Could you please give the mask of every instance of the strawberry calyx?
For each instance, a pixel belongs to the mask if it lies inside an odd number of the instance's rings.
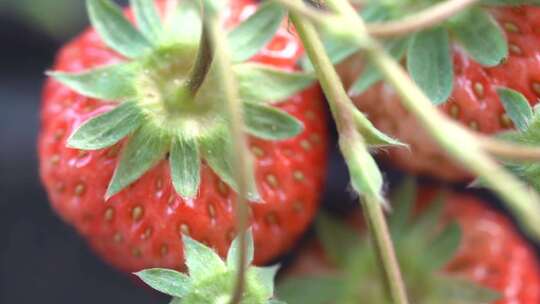
[[[228,130],[223,91],[212,61],[212,50],[204,36],[203,10],[199,1],[186,0],[166,8],[164,16],[160,17],[159,1],[131,0],[137,28],[127,19],[120,8],[109,0],[87,0],[88,11],[93,26],[107,46],[125,57],[122,62],[100,67],[80,73],[52,72],[47,74],[79,94],[117,104],[109,110],[87,121],[72,133],[68,141],[68,147],[84,150],[97,150],[112,146],[127,138],[121,157],[107,190],[106,199],[118,193],[134,182],[165,157],[169,157],[174,188],[184,198],[194,198],[198,194],[201,161],[205,161],[224,182],[236,189],[231,166],[231,135]],[[238,81],[245,119],[245,132],[255,137],[278,141],[294,137],[303,131],[302,123],[287,113],[272,106],[313,84],[314,76],[305,73],[286,71],[262,64],[246,62],[270,41],[281,24],[286,14],[278,5],[268,3],[259,6],[256,12],[230,31],[228,35],[235,64],[231,73]],[[255,201],[260,198],[252,177],[248,198]]]
[[[403,36],[383,40],[382,44],[389,54],[400,62],[406,57],[406,67],[412,78],[436,106],[447,102],[452,92],[454,83],[454,65],[452,53],[456,51],[464,52],[481,65],[487,67],[493,67],[504,63],[509,53],[509,44],[503,30],[495,20],[490,10],[492,6],[507,6],[540,5],[539,0],[484,0],[448,19],[439,23],[435,26]],[[442,1],[428,0],[424,1],[410,0],[398,1],[369,1],[359,9],[359,13],[366,22],[376,24],[391,21],[406,20],[409,15],[438,4]],[[349,88],[349,95],[358,96],[383,79],[382,75],[369,61],[362,72]],[[334,35],[326,34],[326,41],[327,49],[335,64],[340,62],[358,51],[358,47],[345,43]]]
[[[499,298],[498,294],[492,290],[478,285],[457,274],[445,272],[445,268],[460,248],[461,240],[461,230],[459,224],[451,222],[441,227],[441,218],[443,205],[441,196],[412,221],[416,191],[416,183],[409,179],[391,196],[395,208],[389,219],[391,234],[394,241],[397,256],[411,302],[416,303],[491,303]],[[308,289],[319,294],[309,296],[321,300],[316,303],[392,303],[387,297],[386,287],[380,278],[381,274],[377,266],[377,257],[371,243],[365,235],[361,235],[358,231],[326,215],[319,218],[317,224],[317,230],[325,255],[333,266],[337,267],[337,272],[306,277],[302,276],[287,278],[278,285],[278,296],[289,304],[304,303],[302,291]],[[332,288],[316,288],[326,284],[331,284]]]
[[[224,304],[230,303],[238,266],[238,257],[240,249],[239,237],[235,239],[230,247],[225,261],[220,258],[214,250],[184,234],[183,239],[185,251],[185,260],[189,275],[174,270],[157,268],[144,270],[135,274],[148,285],[157,290],[173,297],[172,303],[193,304],[207,303]],[[273,299],[274,293],[274,279],[279,266],[257,267],[251,265],[254,254],[254,246],[252,234],[249,230],[246,234],[247,246],[247,264],[245,289],[240,303],[259,304],[279,304],[283,302]]]

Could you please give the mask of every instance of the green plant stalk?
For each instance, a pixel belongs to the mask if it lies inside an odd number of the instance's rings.
[[[369,58],[383,74],[388,82],[393,85],[400,97],[404,106],[419,119],[421,123],[437,142],[443,148],[455,159],[484,180],[486,184],[496,192],[507,202],[509,207],[522,222],[524,227],[535,239],[540,239],[540,196],[536,192],[528,190],[527,186],[503,168],[491,157],[487,154],[479,140],[470,132],[441,113],[410,78],[401,65],[391,58],[378,43],[370,38],[364,23],[360,16],[356,14],[354,8],[345,0],[327,0],[328,5],[341,15],[355,30],[343,29],[355,35],[357,43],[362,43]],[[364,41],[369,41],[368,45]]]
[[[236,170],[234,172],[237,183],[238,190],[237,197],[237,210],[236,217],[239,234],[240,251],[238,265],[237,279],[230,303],[235,304],[240,303],[245,285],[246,259],[246,255],[247,245],[244,231],[246,231],[248,222],[248,208],[246,199],[248,186],[248,181],[250,177],[249,158],[244,131],[244,122],[241,104],[238,91],[238,86],[232,70],[232,65],[226,36],[221,27],[217,13],[209,11],[205,21],[209,33],[211,46],[214,51],[214,62],[217,73],[222,85],[223,92],[226,98],[226,107],[229,117],[229,128],[231,132],[236,153],[233,156],[233,166]]]
[[[355,167],[350,171],[358,171],[363,169],[356,163],[351,163],[351,153],[360,153],[369,155],[362,137],[356,129],[352,115],[353,106],[341,82],[337,73],[324,49],[323,45],[313,25],[299,15],[291,12],[291,19],[294,24],[310,58],[314,64],[315,70],[327,97],[340,135],[340,146],[349,166]],[[393,246],[382,210],[383,205],[380,198],[379,190],[375,193],[363,193],[363,203],[369,223],[372,228],[373,238],[379,251],[379,255],[386,280],[393,302],[397,304],[407,304],[408,302],[404,285]],[[351,151],[346,147],[354,147],[356,151]]]

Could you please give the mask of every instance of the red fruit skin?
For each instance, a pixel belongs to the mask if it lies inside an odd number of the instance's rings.
[[[496,93],[497,86],[503,86],[516,90],[524,94],[532,105],[536,104],[540,95],[540,8],[536,7],[493,8],[491,12],[505,32],[510,46],[509,58],[501,65],[491,68],[484,68],[467,56],[459,46],[454,45],[454,89],[450,98],[440,109],[449,116],[471,129],[486,134],[493,134],[513,127]],[[378,84],[363,94],[354,98],[355,103],[378,128],[410,145],[411,150],[396,148],[391,150],[381,156],[409,173],[427,175],[453,181],[463,181],[471,178],[471,174],[450,159],[442,149],[434,142],[415,117],[402,107],[398,96],[389,85]],[[340,67],[346,82],[351,82],[362,69],[362,59],[354,58]]]
[[[195,200],[185,201],[175,193],[171,181],[168,160],[164,160],[125,190],[105,202],[104,195],[117,163],[122,144],[100,151],[80,151],[66,147],[66,140],[78,125],[111,107],[110,103],[81,96],[49,77],[46,82],[43,94],[39,140],[39,153],[41,177],[49,196],[53,209],[87,239],[92,248],[110,264],[123,271],[132,272],[154,267],[184,269],[184,261],[181,237],[184,233],[215,248],[220,255],[225,255],[231,241],[235,236],[235,194],[203,163],[200,193]],[[272,142],[249,138],[249,145],[255,156],[256,179],[263,203],[251,205],[250,219],[256,244],[255,263],[262,264],[281,254],[291,246],[311,221],[317,209],[326,166],[327,134],[322,94],[319,88],[314,86],[294,96],[278,106],[303,122],[305,131],[297,137],[286,141]],[[77,72],[123,60],[118,54],[107,48],[93,29],[89,29],[69,43],[60,51],[52,70]],[[303,50],[296,36],[284,25],[270,44],[254,57],[253,61],[261,62],[285,69],[294,70]],[[225,23],[230,28],[255,10],[256,1],[238,0],[231,2]]]
[[[450,193],[446,199],[444,209],[444,222],[455,221],[462,227],[462,243],[455,256],[446,267],[445,272],[451,274],[460,275],[483,286],[494,289],[500,293],[502,299],[490,304],[533,304],[540,303],[540,266],[532,248],[518,233],[510,221],[502,215],[491,209],[483,202],[474,196],[455,193]],[[325,254],[322,246],[314,242],[306,247],[288,271],[288,275],[322,274],[336,272],[336,268]],[[437,189],[421,189],[417,206],[420,210],[433,200],[439,192]],[[365,229],[360,225],[352,225],[361,233],[365,233]],[[362,220],[355,217],[352,222],[356,223]]]

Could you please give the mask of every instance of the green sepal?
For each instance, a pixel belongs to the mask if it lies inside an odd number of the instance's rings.
[[[461,280],[454,277],[448,277],[442,276],[435,279],[437,282],[436,286],[440,286],[436,292],[433,300],[443,299],[447,303],[471,304],[486,303],[493,303],[500,299],[500,294],[493,290],[474,284],[466,280]]]
[[[227,267],[231,269],[238,269],[238,263],[240,251],[240,238],[236,237],[231,244],[228,251],[227,258]],[[253,261],[255,248],[254,249],[254,244],[253,235],[251,230],[247,230],[245,233],[246,243],[246,265],[250,265]]]
[[[195,282],[202,280],[217,273],[228,271],[226,265],[215,251],[201,243],[200,243],[186,235],[183,235],[184,251],[185,261],[191,280]]]
[[[344,282],[342,277],[329,275],[320,275],[316,276],[292,277],[285,279],[277,285],[277,296],[289,304],[322,304],[333,303],[342,296]]]
[[[526,131],[533,116],[533,111],[528,101],[524,95],[517,91],[507,88],[498,88],[497,91],[499,97],[508,115],[511,119],[518,130],[522,131]]]
[[[360,76],[353,84],[349,89],[349,94],[352,96],[357,96],[363,93],[373,85],[377,83],[383,79],[383,77],[379,70],[370,62],[368,62],[362,72]],[[410,40],[405,38],[406,39],[394,39],[386,41],[383,44],[384,49],[387,51],[390,56],[399,61],[403,58],[409,45]]]
[[[274,292],[274,283],[276,275],[281,265],[272,265],[274,266],[262,267],[254,267],[252,268],[254,272],[257,282],[259,282],[261,286],[261,290],[264,298],[269,298],[273,296]]]
[[[131,133],[141,125],[144,120],[144,116],[138,107],[132,102],[125,102],[112,110],[92,118],[83,124],[71,134],[67,141],[67,146],[73,148],[84,150],[97,150],[112,146]]]
[[[402,238],[402,236],[406,237],[406,231],[411,219],[413,207],[416,201],[417,189],[417,181],[413,178],[409,177],[404,179],[401,183],[391,194],[390,200],[392,204],[393,209],[388,220],[391,233],[394,239],[398,240]]]
[[[447,225],[444,229],[435,239],[432,243],[430,247],[431,254],[429,255],[430,259],[426,263],[426,265],[430,266],[433,271],[437,271],[441,269],[448,264],[455,255],[461,243],[462,239],[462,233],[461,228],[459,224],[454,222]],[[433,225],[437,225],[434,222]]]
[[[304,128],[302,123],[297,119],[283,110],[259,104],[249,103],[244,103],[243,108],[245,120],[245,126],[248,133],[259,138],[269,140],[283,140],[292,138],[303,132]]]
[[[413,226],[408,228],[408,232],[409,236],[414,235],[418,236],[425,235],[426,231],[432,230],[437,224],[441,218],[443,213],[445,195],[441,193],[436,196],[436,197],[429,205],[420,215],[415,218],[415,222]]]
[[[192,287],[190,278],[184,274],[174,270],[166,269],[155,268],[153,269],[148,269],[135,273],[142,281],[154,289],[171,296],[180,298],[184,296],[189,292]]]
[[[108,199],[122,190],[137,180],[145,173],[157,164],[159,160],[164,159],[166,153],[170,145],[170,139],[166,134],[161,134],[161,130],[151,125],[142,125],[131,137],[128,142],[121,155],[119,163],[114,173],[106,193],[106,199]]]
[[[407,59],[407,64],[408,70],[412,78],[424,92],[431,101],[436,105],[446,102],[452,92],[453,82],[453,68],[448,31],[440,26],[436,28],[427,30],[414,35],[408,50]]]
[[[230,48],[230,53],[234,62],[242,62],[249,59],[270,42],[279,28],[287,12],[280,5],[269,1],[260,5],[256,12],[231,31],[228,36]]]
[[[233,66],[239,87],[239,93],[242,100],[249,102],[259,102],[266,103],[283,101],[313,84],[316,79],[314,75],[305,73],[280,70],[267,65],[252,63],[244,63]]]
[[[232,188],[236,190],[238,189],[233,173],[233,170],[231,162],[232,158],[231,136],[227,131],[223,131],[216,135],[201,139],[200,143],[201,147],[201,153],[209,166],[221,179]],[[248,189],[247,198],[252,201],[260,201],[261,198],[257,188],[254,175],[255,173],[253,169],[250,170],[252,177],[248,181]]]
[[[183,304],[182,301],[182,299],[181,298],[177,298],[175,297],[174,299],[173,297],[169,303],[170,304]]]
[[[272,299],[268,301],[267,304],[287,304],[287,303],[276,299]]]
[[[359,132],[363,137],[368,147],[380,148],[381,147],[394,146],[407,147],[407,145],[387,135],[376,128],[363,113],[356,109],[354,109],[352,114]]]
[[[508,45],[504,33],[490,14],[481,8],[473,8],[461,14],[461,16],[456,17],[455,22],[451,22],[451,30],[461,45],[472,58],[481,65],[489,67],[496,66],[503,62],[508,55]]]
[[[69,88],[82,95],[94,98],[115,101],[126,98],[133,97],[135,94],[134,80],[137,70],[137,65],[129,63],[122,63],[113,65],[101,67],[80,73],[71,73],[50,71],[46,74],[52,77]]]
[[[198,145],[195,140],[187,138],[182,138],[177,136],[173,138],[170,150],[170,156],[171,178],[176,191],[182,198],[189,199],[196,197],[199,189],[201,165]]]
[[[178,3],[177,7],[170,12],[169,12],[164,21],[164,30],[162,36],[165,41],[177,42],[191,44],[198,44],[199,42],[202,31],[202,24],[201,13],[202,9],[200,5],[200,1],[184,0]]]
[[[87,8],[89,15],[92,24],[103,40],[109,47],[128,58],[135,58],[143,55],[152,49],[150,42],[126,19],[120,7],[109,0],[87,0]]]
[[[140,30],[149,42],[157,41],[160,37],[162,30],[161,21],[154,1],[144,0],[130,0],[131,7],[132,7]]]
[[[325,251],[325,252],[332,262],[341,267],[345,267],[346,266],[351,255],[354,251],[362,242],[362,240],[359,233],[324,213],[322,213],[317,217],[316,224],[316,228],[317,234]]]

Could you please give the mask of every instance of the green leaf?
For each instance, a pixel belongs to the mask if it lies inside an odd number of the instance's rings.
[[[238,80],[240,95],[243,100],[249,102],[276,102],[283,101],[295,94],[303,90],[314,83],[315,77],[311,74],[296,72],[286,71],[274,68],[267,65],[252,63],[237,64],[233,68]]]
[[[174,270],[154,268],[156,269],[149,269],[145,270],[135,273],[138,277],[148,285],[154,289],[171,296],[180,298],[186,295],[190,290],[192,288],[190,278],[184,274]]]
[[[439,271],[445,267],[450,260],[454,257],[461,243],[462,235],[461,227],[458,223],[454,222],[446,226],[444,230],[438,235],[429,248],[430,252],[428,256],[431,260],[425,264],[431,266],[433,271]]]
[[[274,283],[276,275],[279,269],[279,264],[274,266],[264,267],[263,268],[259,267],[253,267],[257,280],[261,285],[264,290],[263,298],[269,298],[273,296],[274,292]]]
[[[160,18],[154,1],[146,0],[130,0],[131,6],[135,14],[138,25],[141,31],[149,41],[156,41],[159,37],[162,30]]]
[[[211,168],[222,180],[224,182],[234,189],[238,189],[237,184],[234,178],[232,166],[231,162],[232,156],[231,138],[229,132],[219,132],[219,133],[204,139],[200,142],[202,154],[207,163]],[[255,181],[254,173],[253,169],[250,170],[252,178],[248,182],[249,187],[248,192],[248,199],[259,202],[260,198]]]
[[[369,147],[376,147],[374,148],[389,146],[398,146],[407,147],[407,145],[402,143],[398,140],[390,137],[377,129],[367,118],[363,113],[355,109],[353,112],[353,116],[358,130],[363,137]]]
[[[370,87],[378,82],[383,79],[382,75],[376,67],[370,62],[368,62],[362,72],[360,76],[349,89],[349,94],[352,96],[357,96],[365,92]],[[393,39],[384,42],[383,45],[384,48],[389,54],[391,56],[398,61],[402,59],[409,45],[410,39]]]
[[[170,304],[183,304],[182,301],[182,299],[181,298],[177,298],[175,297],[174,299],[173,297],[169,303]]]
[[[316,228],[319,239],[323,245],[324,251],[327,254],[331,261],[335,263],[342,268],[346,266],[348,261],[349,256],[353,253],[356,246],[361,243],[361,238],[358,232],[345,225],[341,222],[333,219],[325,213],[321,213],[317,219],[316,224]]]
[[[489,13],[480,8],[474,8],[463,13],[459,18],[457,22],[452,24],[452,31],[470,56],[481,65],[489,67],[499,65],[508,55],[508,45],[504,33],[493,18]]]
[[[404,181],[392,192],[390,200],[392,204],[393,210],[388,220],[391,233],[394,239],[399,240],[403,236],[407,236],[406,231],[410,224],[413,208],[416,201],[417,189],[417,181],[413,178],[409,177],[404,179]]]
[[[296,136],[303,132],[303,125],[299,120],[282,110],[264,105],[249,103],[244,103],[243,108],[247,132],[256,137],[268,140],[283,140],[295,137]]]
[[[279,28],[287,12],[280,5],[270,1],[260,5],[256,12],[229,33],[229,42],[232,58],[234,62],[242,62],[252,57],[272,39]]]
[[[200,183],[200,169],[201,165],[198,146],[196,140],[176,137],[172,141],[172,145],[170,153],[170,158],[171,176],[174,187],[177,193],[184,198],[193,198],[197,195]]]
[[[114,101],[124,98],[132,97],[136,94],[134,84],[134,80],[137,69],[136,65],[128,63],[119,64],[101,67],[80,73],[69,73],[52,71],[47,74],[76,92],[89,97]]]
[[[84,150],[99,150],[111,146],[115,144],[139,127],[142,123],[144,119],[143,115],[137,105],[131,102],[127,102],[120,105],[111,111],[102,114],[90,119],[79,127],[68,139],[67,144],[69,147]]]
[[[198,44],[199,42],[202,31],[202,25],[200,1],[186,0],[182,0],[175,8],[171,8],[166,17],[164,22],[165,24],[164,39],[169,41],[186,43],[191,44]]]
[[[451,93],[453,84],[453,66],[449,42],[449,36],[446,29],[439,27],[415,34],[408,50],[407,59],[407,64],[408,70],[414,80],[436,106],[447,101]]]
[[[289,304],[323,304],[334,303],[335,300],[339,298],[342,292],[343,282],[342,278],[335,276],[328,276],[291,277],[286,279],[277,285],[277,292],[278,298]]]
[[[267,304],[287,304],[287,303],[276,299],[272,299],[268,301]]]
[[[183,235],[184,251],[186,265],[191,279],[195,282],[199,282],[209,277],[217,274],[226,272],[227,270],[225,263],[221,259],[214,250],[195,240],[186,235]]]
[[[111,48],[128,58],[134,58],[145,54],[151,49],[151,45],[141,33],[137,31],[134,27],[124,16],[121,8],[109,0],[87,0],[87,8],[91,22],[106,44]]]
[[[505,88],[498,88],[497,91],[499,97],[508,115],[511,119],[517,128],[522,131],[526,131],[533,116],[533,112],[531,107],[527,99],[521,93],[511,89]]]
[[[147,125],[142,125],[133,135],[128,142],[122,153],[119,163],[115,171],[106,193],[106,199],[110,198],[141,177],[145,173],[157,164],[159,160],[164,158],[170,143],[170,139],[153,126]]]
[[[229,249],[227,256],[227,264],[228,268],[233,269],[238,269],[238,262],[240,251],[240,238],[236,237],[233,241]],[[250,265],[252,263],[254,256],[254,244],[253,235],[251,229],[245,232],[246,244],[246,265]]]
[[[493,303],[499,299],[500,299],[500,295],[493,290],[482,287],[467,280],[460,280],[452,277],[452,278],[441,277],[436,279],[438,282],[436,286],[439,286],[437,294],[437,299],[442,299],[446,303],[472,304],[485,303]]]

